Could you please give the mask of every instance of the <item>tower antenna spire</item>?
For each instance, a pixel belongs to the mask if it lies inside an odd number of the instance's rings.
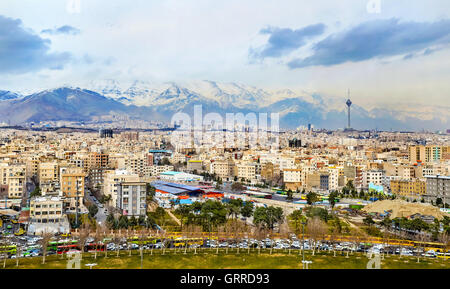
[[[350,114],[350,108],[352,104],[352,101],[350,99],[350,89],[348,89],[348,98],[346,102],[346,103],[348,110],[348,120],[347,129],[349,130],[351,129]]]

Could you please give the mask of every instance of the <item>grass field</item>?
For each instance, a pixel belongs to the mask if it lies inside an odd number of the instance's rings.
[[[269,250],[263,250],[260,255],[256,250],[248,254],[246,250],[237,253],[235,249],[227,254],[222,249],[217,256],[216,250],[209,250],[199,251],[195,254],[191,251],[186,254],[182,251],[167,250],[164,255],[159,251],[155,250],[151,256],[150,251],[144,253],[143,264],[143,269],[301,269],[302,256],[297,251],[289,253],[284,251],[274,252],[270,254]],[[369,260],[365,254],[358,253],[350,254],[348,258],[344,255],[337,254],[335,258],[332,253],[319,252],[312,256],[310,252],[305,252],[305,259],[314,262],[309,265],[309,269],[365,269]],[[128,251],[122,251],[120,257],[116,257],[116,253],[108,252],[108,258],[104,258],[104,252],[98,254],[96,260],[93,253],[84,253],[81,264],[81,269],[87,269],[86,264],[96,263],[95,269],[140,269],[141,261],[138,251],[134,251],[130,257]],[[416,257],[385,256],[381,261],[381,269],[450,269],[450,260],[421,258],[419,264]],[[28,258],[20,258],[18,268],[15,259],[6,260],[6,269],[66,269],[67,259],[54,255],[46,258],[46,264],[42,264],[42,257]],[[3,268],[3,259],[0,263],[0,269]]]

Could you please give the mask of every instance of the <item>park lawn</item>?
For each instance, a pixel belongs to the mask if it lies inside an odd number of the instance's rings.
[[[143,268],[148,269],[300,269],[302,258],[298,251],[293,251],[289,255],[287,251],[274,251],[271,255],[269,249],[263,250],[260,255],[255,250],[248,254],[246,250],[240,250],[238,255],[236,249],[230,250],[227,255],[224,250],[220,250],[218,256],[215,250],[203,249],[194,254],[192,250],[186,254],[182,251],[175,254],[173,250],[167,250],[163,256],[162,251],[158,250],[153,251],[153,255],[148,251],[144,253]],[[305,252],[305,259],[314,261],[309,265],[309,269],[365,269],[369,260],[366,255],[359,253],[351,254],[347,257],[338,253],[334,258],[333,253],[321,252],[312,257],[311,252]],[[104,253],[99,253],[96,260],[93,253],[84,253],[80,268],[88,268],[86,264],[96,263],[95,269],[139,269],[141,262],[138,251],[133,251],[131,257],[128,251],[122,251],[117,258],[115,252],[108,253],[108,258],[104,258]],[[450,269],[450,262],[439,259],[421,258],[419,264],[416,257],[385,256],[381,263],[381,269]],[[42,264],[42,257],[30,258],[20,258],[19,267],[16,267],[16,260],[9,258],[6,262],[6,268],[13,269],[66,269],[67,259],[60,256],[53,255],[46,257],[46,264]],[[3,268],[3,259],[0,263],[0,268]]]

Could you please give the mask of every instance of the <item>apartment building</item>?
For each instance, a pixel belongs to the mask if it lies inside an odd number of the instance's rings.
[[[435,200],[438,198],[445,199],[445,202],[449,203],[450,183],[450,176],[433,175],[431,176],[425,176],[426,180],[426,196],[428,200]]]
[[[119,187],[121,183],[128,182],[140,182],[139,175],[138,175],[126,170],[115,170],[113,171],[109,171],[105,173],[103,189],[103,194],[110,197],[109,205],[116,207],[118,201],[118,197]]]
[[[48,182],[58,182],[59,180],[59,175],[58,164],[55,160],[54,162],[41,162],[38,167],[38,176],[39,182],[40,184]]]
[[[410,198],[420,198],[426,194],[426,182],[415,179],[416,180],[392,180],[390,181],[390,185],[391,193],[398,196],[404,196]]]
[[[131,171],[132,172],[141,176],[143,176],[145,173],[147,166],[147,159],[148,158],[135,156],[136,157],[128,157],[124,159],[124,165],[126,169]]]
[[[162,173],[175,170],[174,169],[174,166],[170,165],[155,165],[151,166],[147,166],[145,167],[144,176],[149,177],[154,176],[158,176]]]
[[[371,183],[374,185],[379,186],[383,185],[384,181],[384,177],[385,175],[383,170],[367,170],[363,171],[363,186],[364,188],[368,188],[369,184]]]
[[[411,163],[426,162],[424,163],[437,162],[443,160],[446,155],[450,152],[450,146],[434,145],[421,145],[417,146],[409,146],[409,160]]]
[[[187,163],[187,169],[188,171],[192,171],[196,170],[197,171],[202,171],[203,167],[203,161],[201,160],[189,160]]]
[[[121,182],[117,187],[118,191],[117,204],[117,208],[121,209],[123,214],[127,216],[146,216],[146,182]]]
[[[283,172],[283,181],[287,190],[289,190],[296,191],[301,189],[302,187],[302,170],[300,169],[284,169]]]
[[[56,197],[36,197],[31,199],[30,204],[30,217],[32,222],[41,223],[59,223],[63,215],[63,203],[62,198]]]
[[[240,163],[235,165],[235,170],[234,175],[237,176],[238,180],[245,179],[243,180],[248,180],[250,181],[255,179],[256,177],[256,165],[252,163]]]
[[[110,166],[109,154],[105,153],[97,152],[90,152],[89,155],[87,165],[88,165],[88,169],[97,168],[106,168]]]
[[[30,220],[28,228],[28,232],[34,234],[41,234],[45,232],[56,233],[66,233],[70,232],[70,225],[68,221],[67,217],[64,213],[63,208],[63,200],[58,197],[37,197],[31,199],[30,204]]]
[[[0,163],[0,184],[5,192],[7,192],[8,198],[18,198],[16,199],[22,198],[23,194],[26,189],[26,165],[16,164]]]
[[[235,165],[233,161],[223,160],[214,160],[216,161],[211,161],[210,170],[211,174],[216,174],[216,175],[224,180],[232,180],[232,179],[234,175],[234,167]]]

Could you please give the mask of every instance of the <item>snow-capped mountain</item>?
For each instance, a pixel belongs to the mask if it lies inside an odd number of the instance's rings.
[[[9,91],[0,90],[0,101],[3,100],[9,100],[19,98],[22,96],[20,94]]]
[[[210,81],[198,81],[183,83],[168,82],[159,84],[142,81],[134,81],[127,83],[120,83],[114,80],[92,82],[83,88],[65,86],[57,89],[50,89],[24,96],[9,92],[0,91],[0,122],[19,123],[47,120],[89,120],[94,117],[116,113],[125,114],[133,118],[138,119],[169,122],[174,113],[181,111],[191,113],[195,105],[202,105],[203,113],[214,112],[224,115],[230,112],[279,113],[281,128],[293,128],[310,123],[317,127],[333,129],[344,128],[347,122],[345,98],[334,98],[315,93],[287,89],[277,90],[266,90],[239,83],[222,83]],[[397,130],[444,129],[448,127],[448,107],[435,108],[431,106],[417,107],[402,105],[400,109],[375,108],[368,110],[353,103],[352,108],[352,126],[357,129],[393,129]]]
[[[155,106],[163,105],[176,111],[182,109],[187,105],[193,101],[202,101],[206,103],[214,103],[222,109],[235,108],[247,110],[257,110],[264,107],[268,107],[276,102],[287,99],[298,99],[326,108],[335,108],[337,103],[343,108],[342,99],[334,99],[328,98],[326,102],[317,94],[309,93],[305,91],[295,91],[287,89],[270,91],[239,83],[221,83],[207,80],[182,83],[169,82],[160,84],[154,84],[142,81],[137,81],[127,84],[121,84],[114,80],[108,80],[99,82],[91,82],[87,88],[128,105],[133,104],[137,106]]]

